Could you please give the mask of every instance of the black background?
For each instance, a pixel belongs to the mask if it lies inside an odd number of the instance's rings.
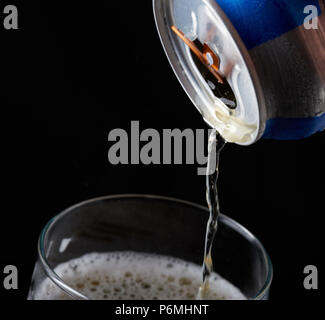
[[[160,130],[167,128],[207,128],[200,115],[188,99],[173,73],[162,49],[154,23],[151,0],[135,1],[110,1],[82,3],[78,2],[49,1],[0,2],[0,13],[6,4],[16,4],[19,11],[19,30],[1,30],[0,66],[2,191],[0,235],[0,272],[7,263],[17,265],[19,272],[19,290],[7,291],[0,286],[0,291],[5,299],[25,299],[36,257],[37,238],[42,227],[51,217],[70,205],[95,196],[124,193],[147,193],[174,197],[205,204],[205,177],[196,175],[196,166],[188,165],[112,166],[107,159],[109,145],[107,138],[109,131],[115,128],[130,129],[130,120],[140,120],[140,129],[153,128]],[[261,140],[251,146],[244,147],[228,144],[222,153],[219,183],[221,210],[248,228],[263,242],[274,264],[274,278],[271,294],[272,299],[304,298],[322,298],[323,252],[323,231],[325,164],[324,148],[325,134],[320,133],[300,141],[279,141]],[[319,290],[308,291],[303,288],[304,267],[310,264],[317,265],[319,272]]]

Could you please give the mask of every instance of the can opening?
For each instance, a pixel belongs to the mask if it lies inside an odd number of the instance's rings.
[[[222,83],[213,75],[204,63],[202,63],[200,59],[191,50],[191,56],[195,64],[203,78],[206,81],[214,95],[224,103],[228,108],[232,109],[236,109],[237,105],[237,101],[234,93],[226,78],[222,77]],[[197,39],[192,42],[199,48],[203,50],[203,46],[201,42]]]
[[[187,45],[190,49],[191,56],[195,65],[205,81],[213,93],[215,97],[222,101],[229,109],[236,109],[237,103],[234,92],[224,76],[222,76],[219,71],[220,63],[220,58],[210,48],[206,43],[202,44],[197,37],[195,40],[191,40],[186,37],[183,32],[173,25],[171,28],[176,35]]]

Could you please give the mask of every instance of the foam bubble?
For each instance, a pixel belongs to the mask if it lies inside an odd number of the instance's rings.
[[[157,255],[131,252],[113,252],[111,253],[91,253],[59,265],[55,268],[55,272],[70,286],[91,299],[98,300],[115,300],[119,299],[132,300],[165,300],[195,300],[201,283],[202,271],[200,266],[176,258]],[[213,300],[221,299],[232,300],[241,300],[246,298],[236,287],[215,273],[210,277],[210,290],[205,298]],[[59,300],[70,299],[49,279],[45,279],[36,289],[33,299],[40,300]]]

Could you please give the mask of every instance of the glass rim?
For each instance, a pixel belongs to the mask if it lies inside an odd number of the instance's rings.
[[[71,297],[78,300],[91,300],[90,298],[82,294],[65,283],[57,273],[53,269],[48,262],[46,257],[44,240],[51,227],[53,226],[61,219],[72,211],[82,206],[100,201],[107,200],[132,198],[135,199],[154,199],[167,201],[190,206],[209,213],[208,208],[202,205],[185,200],[165,196],[144,194],[117,194],[115,195],[109,195],[97,197],[82,201],[78,203],[68,207],[52,218],[48,222],[42,230],[38,240],[38,255],[46,274],[50,280]],[[226,221],[233,230],[254,240],[257,246],[261,248],[267,270],[267,276],[265,282],[257,294],[249,300],[260,300],[265,296],[271,285],[273,278],[273,266],[270,258],[261,241],[252,233],[246,228],[231,218],[221,213],[219,217],[224,221]]]

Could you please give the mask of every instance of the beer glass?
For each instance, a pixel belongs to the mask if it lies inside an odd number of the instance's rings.
[[[178,258],[201,266],[203,257],[206,226],[209,215],[207,208],[185,201],[158,196],[144,195],[114,195],[88,200],[67,209],[49,221],[42,231],[38,243],[38,259],[33,274],[28,299],[47,299],[37,297],[37,291],[45,280],[50,282],[61,294],[62,299],[93,300],[92,296],[73,288],[60,277],[54,269],[59,265],[90,253],[124,252],[122,251],[145,253]],[[238,288],[249,299],[267,299],[272,281],[272,265],[269,257],[259,240],[241,225],[228,217],[220,214],[217,234],[214,243],[212,255],[214,265],[217,273]]]

